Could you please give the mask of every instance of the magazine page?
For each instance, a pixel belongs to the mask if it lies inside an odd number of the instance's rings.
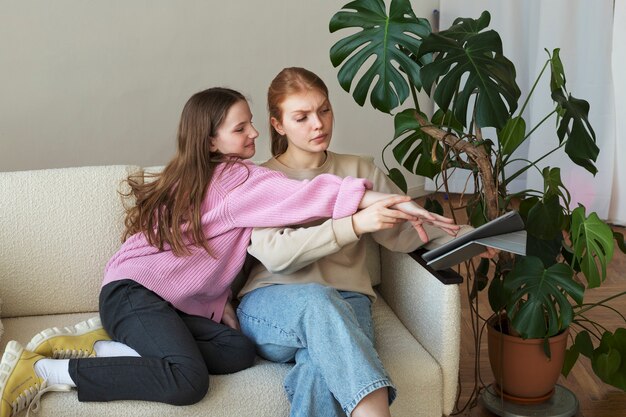
[[[485,251],[486,246],[517,254],[526,255],[526,233],[522,219],[517,211],[511,211],[479,227],[474,230],[422,255],[423,259],[435,270],[448,268],[473,257]]]

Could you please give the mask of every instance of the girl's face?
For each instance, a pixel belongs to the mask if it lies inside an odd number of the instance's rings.
[[[281,103],[282,121],[272,117],[270,121],[278,133],[287,136],[288,142],[288,150],[293,151],[297,150],[309,153],[317,153],[324,152],[329,146],[332,137],[333,119],[332,107],[327,97],[316,88],[289,96]]]
[[[217,130],[216,136],[212,138],[210,148],[211,152],[219,152],[225,155],[241,157],[243,159],[248,159],[255,155],[255,141],[258,136],[258,132],[252,124],[252,114],[246,101],[242,99],[230,107],[221,125]]]

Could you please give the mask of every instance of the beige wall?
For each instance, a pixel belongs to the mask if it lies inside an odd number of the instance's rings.
[[[278,0],[251,1],[193,0],[92,0],[0,0],[0,171],[8,171],[88,165],[133,163],[146,166],[166,163],[173,154],[176,126],[183,104],[192,93],[211,86],[228,86],[241,91],[250,98],[256,124],[261,133],[254,160],[264,160],[269,157],[265,102],[267,84],[279,70],[287,66],[304,66],[319,74],[328,84],[336,113],[336,126],[331,149],[340,152],[373,154],[380,166],[380,151],[393,132],[393,121],[391,117],[357,105],[339,86],[328,56],[329,47],[342,35],[328,33],[328,22],[346,1]],[[414,1],[412,6],[418,15],[428,17],[439,0]],[[420,189],[422,182],[414,178],[409,187]]]

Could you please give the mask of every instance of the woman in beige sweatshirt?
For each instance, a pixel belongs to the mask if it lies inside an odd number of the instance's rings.
[[[410,252],[425,244],[440,245],[456,234],[458,228],[440,217],[430,224],[422,224],[424,234],[415,231],[421,221],[399,223],[390,210],[395,203],[393,197],[384,199],[368,208],[348,217],[315,222],[296,228],[277,228],[255,229],[248,252],[261,262],[252,267],[248,280],[241,292],[238,316],[242,330],[256,343],[258,353],[266,359],[277,362],[296,362],[286,378],[285,386],[291,405],[291,416],[361,416],[389,416],[389,405],[395,397],[395,389],[375,351],[371,307],[376,296],[365,264],[366,250],[362,235],[369,232],[375,241],[393,251]],[[401,194],[400,190],[373,164],[357,156],[337,154],[327,150],[332,136],[333,116],[327,89],[322,80],[310,71],[300,68],[286,68],[274,78],[268,92],[273,157],[263,165],[298,180],[311,179],[322,173],[367,178],[374,184],[373,189],[380,192]]]

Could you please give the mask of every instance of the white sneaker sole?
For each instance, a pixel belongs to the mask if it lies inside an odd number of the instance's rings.
[[[60,327],[54,327],[46,329],[35,335],[27,345],[25,350],[30,351],[34,351],[45,341],[58,336],[79,336],[90,332],[102,328],[102,324],[100,318],[97,316],[71,326],[59,328]]]
[[[21,356],[24,349],[17,341],[11,340],[7,345],[4,353],[1,360],[0,365],[0,398],[4,397],[3,396],[5,387],[8,380],[11,374],[15,368]]]

